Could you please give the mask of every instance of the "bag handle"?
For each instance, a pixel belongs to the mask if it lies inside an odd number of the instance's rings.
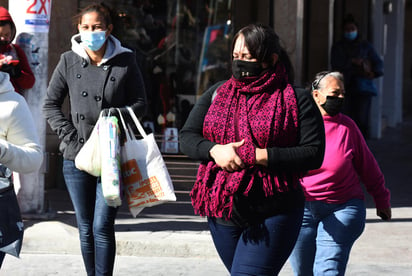
[[[121,120],[122,125],[126,135],[126,139],[127,141],[131,141],[132,140],[129,128],[127,126],[125,123],[124,119],[121,112],[119,108],[116,108],[116,109],[118,112],[119,116]]]
[[[145,137],[146,139],[147,135],[144,129],[136,116],[133,111],[129,106],[125,106],[128,111],[140,134],[144,139]],[[124,129],[126,133],[126,139],[128,140],[132,140],[130,133],[130,129],[126,126],[124,119],[121,112],[119,108],[116,108],[118,112]]]
[[[126,106],[126,108],[129,112],[129,113],[135,124],[140,134],[144,139],[145,137],[146,139],[147,135],[143,127],[136,116],[134,112],[131,108],[132,107]]]

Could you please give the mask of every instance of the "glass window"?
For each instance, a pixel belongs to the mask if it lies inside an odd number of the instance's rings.
[[[138,63],[144,76],[149,104],[148,113],[143,121],[147,130],[155,133],[162,145],[161,150],[166,153],[178,153],[177,133],[184,123],[196,99],[200,95],[209,87],[216,82],[230,77],[230,45],[232,33],[232,0],[154,0],[150,1],[124,0],[112,0],[110,4],[115,12],[115,26],[113,34],[121,41],[123,45],[135,50]]]

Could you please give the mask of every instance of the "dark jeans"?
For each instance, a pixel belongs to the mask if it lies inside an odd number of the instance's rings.
[[[79,170],[75,167],[74,161],[68,160],[64,160],[63,165],[63,172],[66,183],[75,211],[80,237],[80,242],[83,259],[86,269],[88,275],[112,275],[113,271],[116,247],[115,238],[114,223],[117,212],[117,208],[109,207],[106,203],[103,194],[100,179]]]
[[[4,252],[0,252],[0,268],[1,268],[3,261],[5,257],[5,253]]]
[[[263,223],[258,225],[249,227],[245,229],[235,226],[217,223],[215,218],[208,218],[208,223],[215,246],[220,257],[231,275],[277,275],[287,260],[296,242],[302,221],[303,213],[303,207],[292,211],[286,214],[282,214],[267,218]]]
[[[3,188],[0,194],[0,247],[3,248],[0,252],[0,269],[5,258],[5,254],[9,254],[17,257],[20,252],[23,240],[24,233],[24,229],[23,222],[21,218],[20,210],[16,194],[14,190],[12,182],[9,187]],[[5,181],[5,179],[0,177],[1,181]],[[8,247],[5,250],[4,247]]]

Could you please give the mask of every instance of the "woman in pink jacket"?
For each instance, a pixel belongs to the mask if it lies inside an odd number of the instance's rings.
[[[317,74],[312,85],[312,95],[320,110],[324,120],[326,143],[323,165],[318,169],[312,170],[302,179],[302,183],[306,199],[303,222],[297,242],[290,258],[291,264],[295,275],[344,275],[350,252],[352,246],[364,230],[366,218],[366,209],[364,201],[364,194],[361,183],[365,186],[368,193],[373,197],[378,215],[384,220],[391,220],[390,193],[385,186],[385,180],[376,160],[367,145],[359,129],[352,119],[340,112],[343,105],[345,93],[342,74],[338,72],[322,72]]]

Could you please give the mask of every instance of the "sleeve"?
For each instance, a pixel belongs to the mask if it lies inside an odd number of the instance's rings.
[[[68,87],[65,76],[65,69],[66,63],[63,55],[62,55],[59,62],[54,71],[51,78],[47,91],[43,106],[43,113],[49,124],[52,130],[57,133],[60,140],[70,141],[77,135],[77,131],[73,124],[64,114],[62,110],[62,106],[65,99],[68,94]]]
[[[353,121],[350,128],[351,132],[351,138],[352,142],[355,146],[356,151],[354,154],[353,163],[362,183],[364,184],[368,193],[373,197],[375,204],[376,208],[390,208],[390,194],[389,190],[385,186],[385,181],[384,176],[375,158],[369,148],[362,134],[359,129]]]
[[[325,146],[325,133],[323,120],[319,110],[309,92],[302,89],[295,89],[297,97],[299,112],[299,121],[298,142],[296,146],[292,147],[278,147],[268,148],[268,167],[273,170],[277,171],[296,172],[304,172],[319,168],[323,161]]]
[[[145,116],[147,105],[147,100],[145,86],[142,74],[137,64],[135,54],[130,54],[132,55],[131,59],[132,61],[129,66],[127,84],[126,84],[128,96],[128,103],[133,110],[136,116],[141,117]],[[124,109],[121,109],[122,113],[128,114],[124,111]]]
[[[375,75],[375,78],[382,76],[384,74],[384,70],[383,61],[374,48],[369,42],[368,44],[368,49],[369,47],[368,54],[368,55],[370,59],[373,66],[373,71]]]
[[[26,102],[22,97],[13,109],[10,115],[8,129],[7,140],[0,140],[0,163],[4,164],[13,171],[20,173],[28,173],[33,172],[39,169],[42,163],[43,157],[42,147],[39,145],[39,141],[33,118]]]
[[[17,86],[18,89],[29,89],[33,87],[35,82],[35,78],[30,66],[26,55],[24,51],[17,45],[13,45],[16,51],[19,58],[19,64],[21,72],[21,76],[12,79],[13,84]]]
[[[184,125],[179,134],[180,138],[180,148],[183,153],[187,155],[191,158],[196,160],[207,161],[213,160],[212,159],[209,154],[210,149],[217,143],[208,140],[203,137],[203,125],[204,119],[206,115],[211,104],[213,94],[222,82],[221,82],[214,85],[207,90],[198,100],[191,111]]]

